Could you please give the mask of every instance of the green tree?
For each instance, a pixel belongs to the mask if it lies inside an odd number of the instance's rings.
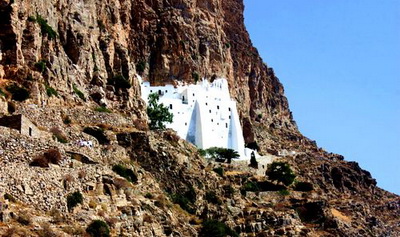
[[[234,150],[229,148],[213,147],[211,147],[207,149],[202,152],[207,155],[209,158],[213,158],[217,160],[217,161],[221,161],[221,162],[225,160],[226,162],[230,164],[233,158],[234,159],[239,158],[240,156],[237,151]]]
[[[266,175],[270,180],[280,182],[287,186],[293,183],[295,179],[296,176],[288,164],[284,162],[274,162],[270,164],[269,164],[267,168]]]
[[[153,93],[149,95],[147,111],[148,116],[150,120],[150,122],[149,126],[151,130],[161,129],[165,129],[165,125],[164,124],[165,122],[172,123],[173,119],[173,114],[169,111],[168,107],[158,103],[159,99],[159,95],[155,93]]]
[[[220,148],[222,149],[217,150],[217,154],[222,158],[225,158],[227,162],[228,163],[230,164],[233,158],[234,159],[239,158],[240,156],[237,151],[227,148],[229,149]]]

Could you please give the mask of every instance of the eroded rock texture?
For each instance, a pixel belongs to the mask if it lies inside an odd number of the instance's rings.
[[[142,106],[138,97],[139,89],[136,74],[142,75],[145,79],[155,84],[176,83],[180,81],[192,83],[203,78],[211,80],[217,77],[224,77],[228,79],[232,95],[238,102],[246,142],[252,142],[265,136],[262,132],[258,132],[254,125],[259,124],[264,128],[271,129],[279,132],[286,131],[297,133],[282,86],[271,68],[266,66],[251,43],[243,22],[243,2],[239,0],[224,1],[218,0],[196,1],[147,1],[143,0],[127,1],[93,1],[2,1],[1,7],[1,73],[5,79],[16,80],[33,90],[32,101],[39,104],[75,104],[81,102],[74,94],[74,86],[83,92],[85,96],[100,104],[108,105],[142,117]],[[122,76],[133,84],[131,89],[119,88],[113,83],[113,78]],[[45,93],[45,85],[56,88],[61,96],[57,99],[49,100]],[[44,20],[57,35],[53,38],[38,18]],[[38,68],[37,62],[44,62],[45,68]]]

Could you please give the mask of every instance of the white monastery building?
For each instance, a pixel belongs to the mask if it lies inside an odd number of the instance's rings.
[[[177,86],[170,85],[160,86],[151,86],[149,82],[141,82],[141,88],[142,98],[147,104],[149,94],[154,93],[158,93],[160,100],[158,101],[168,107],[173,114],[173,122],[165,126],[175,130],[179,136],[196,145],[198,148],[205,149],[212,147],[217,147],[230,148],[236,150],[240,155],[241,159],[249,158],[252,150],[245,147],[244,139],[235,101],[230,96],[227,80],[221,78],[215,80],[211,83],[205,80],[196,84]]]

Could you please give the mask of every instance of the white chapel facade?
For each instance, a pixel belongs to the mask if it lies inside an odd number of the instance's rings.
[[[242,159],[250,157],[251,150],[245,147],[244,139],[235,101],[230,97],[227,79],[220,78],[211,82],[204,80],[195,84],[176,86],[171,85],[159,86],[151,86],[149,82],[141,82],[142,99],[147,103],[149,94],[154,93],[158,93],[160,100],[158,101],[168,107],[173,114],[173,122],[165,126],[175,130],[180,137],[196,145],[198,148],[205,149],[212,147],[220,147],[233,149],[237,151]]]

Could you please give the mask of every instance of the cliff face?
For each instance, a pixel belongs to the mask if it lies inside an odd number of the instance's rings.
[[[22,113],[36,125],[42,134],[41,140],[23,136],[14,131],[0,127],[0,191],[15,197],[0,197],[0,221],[9,224],[0,226],[0,233],[39,236],[43,231],[52,229],[61,236],[84,234],[82,228],[95,219],[106,219],[113,235],[132,236],[198,236],[206,219],[215,219],[225,223],[243,236],[395,236],[399,234],[400,198],[378,188],[370,174],[355,163],[345,162],[341,156],[325,152],[299,133],[292,118],[282,86],[272,70],[264,63],[251,43],[243,21],[243,0],[78,0],[0,0],[0,114]],[[256,170],[238,162],[232,165],[215,163],[202,158],[195,147],[180,139],[171,131],[147,131],[145,105],[140,99],[140,88],[137,74],[154,84],[176,83],[181,82],[192,83],[203,78],[212,80],[218,77],[227,77],[232,95],[237,101],[246,143],[256,141],[265,156]],[[290,164],[303,186],[293,185],[287,188],[291,193],[276,191],[283,188],[265,177],[266,163],[279,158]],[[63,160],[44,168],[30,166],[32,160],[44,154],[49,149],[58,149]],[[75,210],[67,210],[66,196],[79,189],[85,197]],[[131,170],[137,180],[130,183],[115,171],[114,165],[122,164]],[[78,147],[75,140],[94,140],[94,149]],[[27,101],[22,98],[24,90],[14,93],[11,84],[31,92]],[[99,106],[106,106],[111,113],[104,112]],[[52,224],[46,227],[43,222]]]
[[[287,101],[283,94],[283,88],[271,69],[264,64],[251,43],[243,22],[243,2],[239,0],[223,1],[219,0],[193,1],[172,0],[168,1],[147,1],[143,0],[131,1],[67,1],[15,1],[1,0],[1,62],[0,74],[2,78],[14,80],[32,89],[32,102],[39,104],[72,104],[82,102],[73,97],[73,85],[97,103],[128,111],[141,117],[143,108],[138,98],[139,88],[135,74],[140,74],[154,85],[180,81],[192,83],[203,78],[211,80],[217,77],[224,77],[228,79],[232,96],[238,101],[246,142],[252,142],[257,139],[253,125],[257,121],[267,128],[280,129],[296,132],[296,126],[292,120]],[[112,79],[121,75],[135,85],[129,90],[116,87]],[[45,93],[45,85],[56,88],[60,95],[59,99],[49,98]],[[46,28],[38,18],[45,20],[50,27]],[[52,38],[49,29],[55,30],[56,36]],[[45,68],[38,67],[38,62],[45,62]]]

